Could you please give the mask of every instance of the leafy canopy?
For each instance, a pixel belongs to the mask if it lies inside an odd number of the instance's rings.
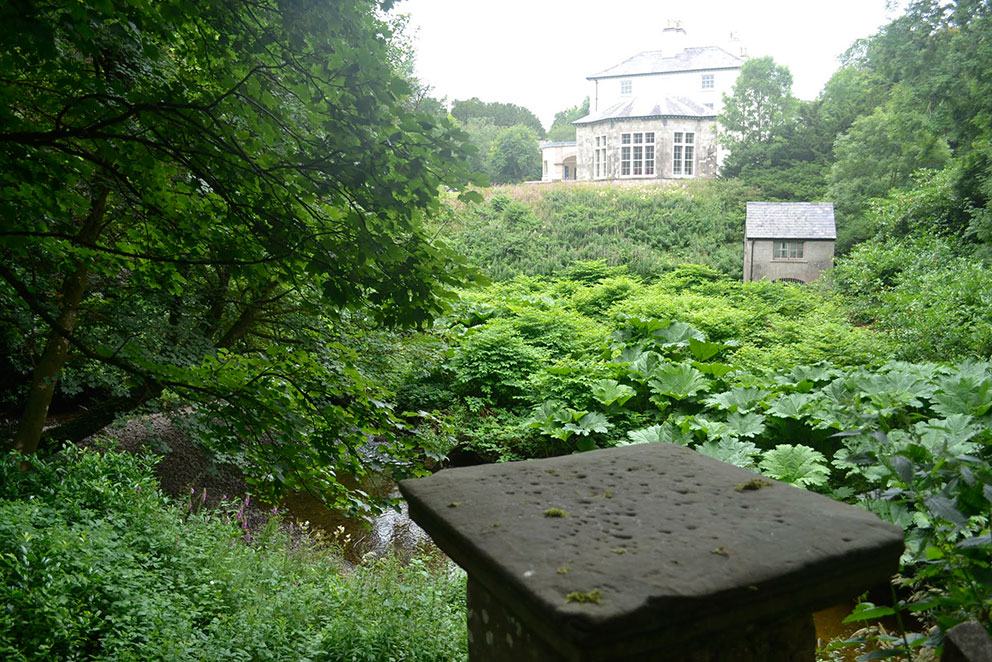
[[[446,287],[465,282],[466,270],[423,228],[424,217],[439,212],[438,187],[465,181],[460,159],[465,136],[451,121],[409,111],[410,84],[391,67],[399,60],[376,3],[189,2],[185,0],[107,2],[5,3],[0,14],[8,28],[0,39],[0,326],[10,351],[30,356],[16,389],[26,403],[17,443],[29,451],[37,442],[54,383],[67,365],[108,371],[98,384],[121,397],[106,403],[104,420],[165,392],[174,392],[206,414],[214,439],[277,481],[299,486],[311,478],[317,488],[337,485],[331,465],[358,467],[358,446],[396,421],[360,370],[342,335],[351,324],[421,324],[443,309]]]

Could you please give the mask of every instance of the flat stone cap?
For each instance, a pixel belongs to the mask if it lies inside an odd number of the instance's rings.
[[[863,510],[758,475],[672,444],[653,443],[547,459],[446,470],[428,477],[402,481],[399,488],[408,501],[410,514],[446,553],[508,608],[560,650],[608,646],[641,638],[681,640],[785,614],[789,617],[834,605],[888,579],[896,571],[903,548],[902,530]]]

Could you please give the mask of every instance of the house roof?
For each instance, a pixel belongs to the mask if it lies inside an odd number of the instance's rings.
[[[663,51],[648,51],[640,53],[616,65],[596,74],[587,77],[588,80],[606,78],[717,69],[740,68],[745,60],[734,55],[717,46],[687,48],[676,54],[666,56]]]
[[[747,239],[818,239],[829,240],[836,239],[836,230],[833,203],[787,202],[746,202],[746,222],[745,235]]]
[[[558,147],[576,146],[578,142],[574,141],[539,141],[539,145],[541,148]]]
[[[665,97],[660,100],[633,97],[622,100],[611,106],[573,121],[572,125],[590,124],[607,120],[641,118],[663,117],[713,118],[717,116],[715,111],[705,107],[685,97]]]

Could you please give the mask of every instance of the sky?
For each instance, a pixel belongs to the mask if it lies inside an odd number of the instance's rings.
[[[802,99],[814,99],[838,66],[838,59],[855,40],[869,36],[900,14],[903,3],[885,0],[689,0],[678,3],[671,0],[578,0],[571,2],[540,0],[399,0],[392,11],[410,16],[408,32],[416,47],[416,71],[419,79],[432,86],[432,95],[453,100],[477,97],[484,101],[512,103],[531,109],[548,129],[556,112],[581,103],[592,85],[585,79],[640,52],[659,49],[658,34],[672,19],[680,22],[687,35],[686,46],[725,46],[734,32],[750,57],[772,56],[777,64],[788,66],[793,76],[793,94]]]

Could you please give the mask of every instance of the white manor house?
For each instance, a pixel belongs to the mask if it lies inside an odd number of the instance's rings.
[[[738,45],[731,45],[729,50],[715,46],[687,47],[686,32],[680,27],[667,27],[661,34],[662,50],[643,52],[588,78],[591,83],[589,114],[575,121],[576,142],[542,142],[542,181],[707,178],[716,176],[723,153],[717,142],[717,115],[721,112],[723,94],[730,94],[745,59]]]

